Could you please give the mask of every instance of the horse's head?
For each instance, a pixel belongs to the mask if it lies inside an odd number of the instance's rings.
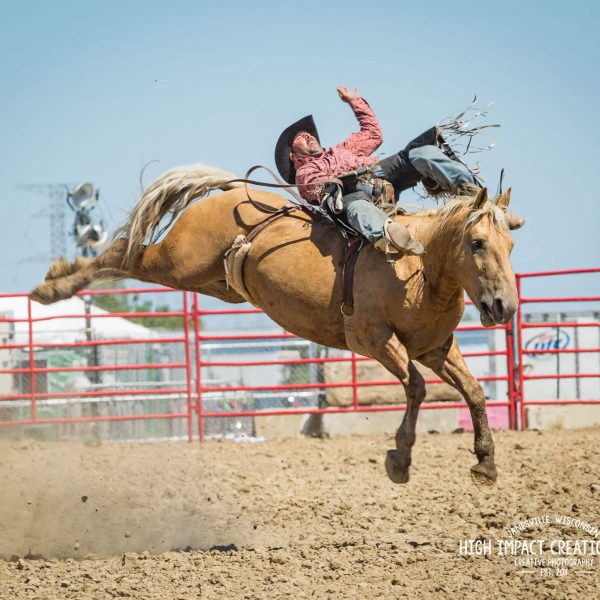
[[[482,324],[487,327],[497,324],[507,324],[517,308],[518,300],[515,277],[510,261],[510,254],[514,243],[510,235],[505,215],[510,199],[510,189],[495,202],[491,201],[488,197],[486,189],[482,189],[469,206],[458,260],[463,264],[458,265],[457,274],[464,289],[479,311]]]

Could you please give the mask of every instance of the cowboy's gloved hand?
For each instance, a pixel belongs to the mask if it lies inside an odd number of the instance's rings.
[[[355,88],[354,93],[350,92],[350,90],[344,86],[340,85],[337,89],[338,94],[341,100],[347,103],[351,100],[355,98],[359,98],[360,96],[358,89],[359,88]]]
[[[329,213],[337,214],[341,212],[343,208],[341,187],[334,183],[325,184],[321,198],[321,204]]]

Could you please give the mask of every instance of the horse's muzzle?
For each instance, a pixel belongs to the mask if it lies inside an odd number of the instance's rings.
[[[501,324],[504,325],[510,321],[516,310],[517,304],[510,298],[506,299],[499,296],[491,300],[485,299],[481,299],[479,305],[480,315],[480,319],[483,326],[488,327]]]

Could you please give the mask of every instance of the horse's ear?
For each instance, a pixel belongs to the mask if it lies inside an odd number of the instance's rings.
[[[481,188],[478,193],[473,202],[472,206],[473,210],[477,210],[483,207],[483,206],[488,200],[487,188]]]
[[[508,188],[506,192],[503,195],[498,198],[497,203],[499,207],[503,209],[507,209],[510,201],[511,195],[511,188]]]

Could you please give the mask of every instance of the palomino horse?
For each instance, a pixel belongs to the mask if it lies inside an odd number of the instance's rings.
[[[396,437],[396,449],[387,451],[386,473],[395,483],[407,483],[419,407],[425,396],[425,381],[411,361],[415,358],[464,395],[473,420],[475,452],[479,462],[470,470],[479,481],[495,480],[494,447],[486,413],[483,390],[467,368],[453,334],[463,314],[465,290],[480,312],[482,325],[507,324],[517,307],[516,281],[508,258],[513,245],[504,216],[511,190],[493,203],[483,189],[477,196],[453,199],[442,208],[397,217],[424,246],[427,252],[421,257],[402,257],[392,262],[369,245],[358,256],[354,281],[354,334],[363,352],[379,362],[405,385],[407,400],[406,411]],[[149,186],[132,212],[120,235],[99,257],[68,262],[63,257],[52,264],[44,282],[34,289],[30,298],[45,304],[68,298],[95,280],[127,277],[206,294],[234,303],[245,300],[226,284],[223,256],[239,234],[246,234],[266,218],[259,205],[272,209],[285,205],[285,199],[270,192],[252,190],[252,203],[240,184],[231,184],[232,175],[211,167],[197,165],[170,170]],[[251,300],[286,330],[323,345],[347,349],[342,312],[342,271],[340,264],[347,244],[331,223],[297,210],[272,222],[256,236],[243,267],[243,278]],[[160,219],[170,211],[173,220],[194,199],[216,189],[227,190],[196,203],[183,212],[162,241],[154,241]]]

